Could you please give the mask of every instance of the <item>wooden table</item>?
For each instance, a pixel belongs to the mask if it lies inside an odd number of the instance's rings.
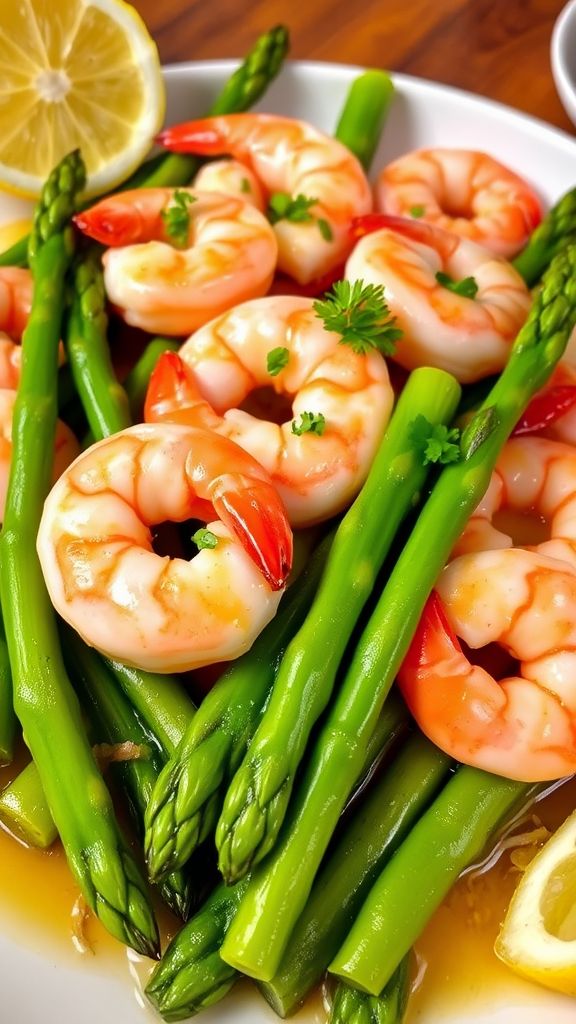
[[[163,62],[242,56],[259,32],[280,21],[290,28],[292,39],[291,55],[297,59],[316,59],[387,68],[457,86],[509,104],[567,130],[574,131],[559,102],[550,71],[549,50],[552,25],[566,0],[299,0],[159,0],[132,0],[156,39]]]

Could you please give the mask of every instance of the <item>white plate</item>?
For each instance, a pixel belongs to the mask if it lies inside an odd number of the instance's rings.
[[[484,149],[507,163],[533,183],[548,204],[576,183],[576,144],[569,136],[502,106],[445,87],[398,75],[396,96],[376,160],[377,166],[411,148],[424,145],[448,145]],[[0,908],[3,934],[0,938],[0,1019],[7,1024],[94,1024],[144,1024],[155,1018],[138,1003],[127,962],[111,969],[109,957],[83,958],[51,952],[45,941],[16,922]],[[576,1003],[514,980],[510,974],[510,988],[484,994],[480,977],[470,989],[465,1005],[439,1006],[418,1015],[418,1024],[538,1024],[545,1012],[555,1024],[575,1024]],[[303,63],[289,65],[267,94],[262,109],[305,118],[330,133],[335,127],[349,84],[361,69],[339,65]],[[214,94],[233,69],[231,61],[176,65],[166,69],[169,121],[181,120],[206,111]],[[277,1019],[261,1001],[230,998],[200,1018],[207,1024],[269,1024]],[[319,1024],[323,1016],[317,1008],[306,1016],[307,1024]]]

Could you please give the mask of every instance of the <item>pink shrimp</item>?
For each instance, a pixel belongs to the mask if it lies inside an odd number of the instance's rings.
[[[501,370],[507,360],[511,344],[526,318],[531,302],[529,291],[520,276],[510,264],[473,242],[459,237],[431,224],[381,214],[369,218],[368,233],[358,243],[346,265],[346,278],[384,286],[387,302],[404,333],[392,357],[405,368],[413,369],[421,365],[433,365],[453,373],[461,382],[468,383]],[[437,277],[441,273],[456,283],[468,278],[477,290],[473,296],[458,295]]]
[[[32,277],[29,270],[16,267],[0,267],[0,388],[16,389],[20,379],[21,351],[19,343],[27,322],[32,302]]]
[[[327,331],[313,309],[313,300],[302,296],[266,297],[237,306],[195,333],[180,350],[181,358],[169,352],[162,356],[150,381],[145,410],[145,419],[183,422],[217,431],[238,443],[265,467],[286,506],[292,525],[312,525],[335,514],[352,501],[366,477],[392,409],[393,395],[385,362],[378,351],[360,355],[341,343],[339,334]],[[290,402],[290,413],[282,424],[240,408],[251,393],[266,386]],[[318,430],[298,431],[299,417],[319,413]],[[283,358],[276,368],[268,360],[275,353]]]
[[[292,560],[292,537],[283,505],[261,466],[231,441],[216,434],[177,424],[138,424],[87,448],[60,478],[46,500],[38,535],[38,550],[46,583],[55,608],[91,645],[122,662],[158,672],[182,671],[237,657],[248,648],[276,611]],[[192,561],[155,554],[150,527],[165,521],[180,522],[194,517],[208,522],[207,540]]]
[[[541,204],[534,190],[514,172],[483,152],[454,149],[435,148],[419,150],[406,154],[384,168],[378,176],[376,188],[377,206],[382,212],[406,217],[413,215],[482,245],[497,255],[510,258],[522,249],[542,217]]]
[[[530,782],[556,778],[576,771],[576,450],[546,438],[525,438],[510,440],[501,454],[488,494],[470,521],[454,558],[442,572],[398,677],[401,690],[420,727],[435,743],[457,759],[495,773]],[[526,548],[512,546],[512,538],[492,524],[493,516],[503,508],[544,517],[550,522],[550,538]],[[504,678],[495,678],[485,667],[472,663],[456,638],[475,651],[493,643],[508,655]]]
[[[154,188],[131,190],[108,197],[75,217],[76,224],[86,233],[109,247],[103,258],[106,292],[127,322],[148,331],[176,335],[186,335],[224,310],[245,299],[264,294],[270,285],[276,265],[277,245],[274,233],[266,218],[251,204],[239,198],[215,192],[197,192],[191,189]],[[176,221],[170,224],[171,212]]]
[[[174,126],[160,133],[159,141],[171,150],[209,155],[231,154],[252,168],[268,196],[284,192],[289,198],[315,200],[303,217],[291,220],[281,216],[274,226],[279,246],[278,267],[301,284],[305,284],[327,273],[345,259],[352,246],[348,225],[352,218],[368,212],[372,206],[370,186],[359,162],[345,146],[305,122],[275,115],[245,113],[203,119]]]

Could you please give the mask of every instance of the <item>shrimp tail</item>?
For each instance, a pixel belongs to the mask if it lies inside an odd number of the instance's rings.
[[[402,664],[399,675],[402,690],[405,694],[410,687],[411,681],[415,680],[422,671],[461,652],[462,648],[448,620],[441,599],[436,591],[432,591],[425,606],[409,649]]]
[[[155,141],[167,149],[177,152],[213,156],[221,155],[227,152],[227,138],[225,134],[219,127],[219,118],[205,118],[185,122],[170,127],[157,134]]]
[[[144,418],[146,422],[182,422],[192,425],[202,425],[192,420],[200,420],[202,407],[207,406],[194,380],[192,373],[177,353],[165,350],[160,356],[150,377],[144,407]],[[194,412],[198,411],[199,415],[195,417]]]
[[[211,497],[215,512],[226,526],[234,533],[246,551],[260,570],[273,590],[283,589],[292,564],[292,535],[282,501],[272,485],[264,481],[251,479],[241,474],[225,473],[215,480]]]
[[[142,241],[142,219],[138,210],[126,202],[118,203],[112,197],[103,200],[88,209],[77,214],[72,218],[76,227],[89,237],[109,247],[127,246]]]

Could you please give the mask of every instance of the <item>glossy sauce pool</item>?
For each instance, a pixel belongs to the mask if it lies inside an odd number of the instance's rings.
[[[512,974],[493,954],[493,944],[508,901],[519,875],[511,863],[510,850],[505,850],[491,869],[463,876],[433,918],[417,946],[416,980],[405,1024],[425,1023],[433,1008],[435,1016],[444,1009],[452,1015],[482,1004],[489,994],[491,1002],[498,1002],[498,992],[507,1003],[513,993],[528,1003],[535,987]],[[99,970],[125,973],[127,984],[133,984],[135,974],[145,978],[149,970],[148,961],[138,965],[138,958],[132,958],[132,980],[125,950],[107,934],[97,920],[90,914],[85,933],[93,952],[79,953],[73,944],[70,913],[78,893],[58,844],[48,853],[25,848],[0,828],[0,915],[3,931],[16,941],[58,960],[75,961],[84,968],[97,964]],[[576,807],[576,778],[532,807],[520,827],[523,833],[534,828],[532,816],[552,831]],[[300,1024],[321,1024],[326,1018],[321,993],[317,993],[294,1019]],[[14,766],[0,770],[0,789],[16,774]],[[245,1005],[250,996],[247,988],[235,989],[233,997]],[[167,917],[160,923],[166,938],[174,928],[174,921]],[[143,1022],[155,1019],[153,1014],[142,1010]],[[268,1011],[271,1020],[277,1019]]]

